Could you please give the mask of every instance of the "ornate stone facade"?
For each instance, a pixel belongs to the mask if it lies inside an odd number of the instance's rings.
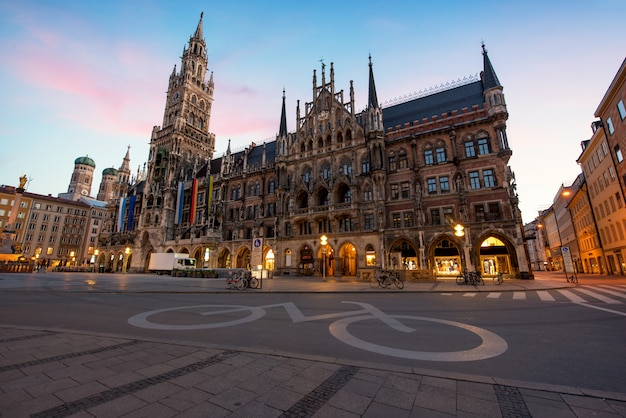
[[[369,92],[367,108],[360,113],[355,111],[355,95],[352,81],[346,92],[335,87],[333,63],[328,71],[323,63],[320,76],[313,71],[312,102],[297,103],[295,132],[287,132],[284,91],[279,133],[274,141],[251,145],[243,151],[231,153],[230,144],[223,157],[213,158],[215,135],[208,133],[214,85],[213,76],[206,82],[207,58],[201,19],[183,54],[181,71],[170,76],[162,127],[153,128],[146,181],[130,189],[136,201],[132,212],[121,213],[123,219],[133,218],[131,271],[145,271],[150,252],[186,252],[197,258],[203,267],[263,267],[277,276],[289,274],[364,277],[377,268],[403,269],[408,278],[456,277],[462,269],[527,277],[530,272],[513,173],[507,162],[512,154],[506,133],[507,110],[502,88],[485,49],[482,76],[457,83],[452,87],[386,107],[378,103],[371,57],[369,64]],[[322,234],[329,238],[325,246],[319,242]]]

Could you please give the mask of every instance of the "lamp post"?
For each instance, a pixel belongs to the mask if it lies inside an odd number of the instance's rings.
[[[325,283],[325,273],[326,267],[325,269],[326,263],[326,254],[327,236],[323,234],[320,238],[320,244],[322,245],[323,263],[322,267],[323,275],[323,280]]]
[[[454,226],[454,235],[460,238],[464,237],[465,235],[464,226],[459,223]],[[464,245],[461,249],[461,253],[459,254],[460,258],[460,264],[461,272],[459,273],[464,274],[465,269],[463,265],[463,258],[464,260],[463,254],[464,256],[463,251],[465,250]]]

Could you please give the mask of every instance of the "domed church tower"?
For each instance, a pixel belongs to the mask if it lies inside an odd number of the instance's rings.
[[[91,187],[93,180],[93,176],[96,165],[94,160],[87,156],[80,157],[75,160],[75,167],[69,184],[67,193],[60,193],[57,197],[72,200],[78,200],[80,196],[90,196],[91,191]]]
[[[98,195],[97,196],[97,200],[107,202],[114,197],[114,190],[115,184],[117,180],[118,174],[118,170],[112,167],[108,167],[102,171],[102,178]]]

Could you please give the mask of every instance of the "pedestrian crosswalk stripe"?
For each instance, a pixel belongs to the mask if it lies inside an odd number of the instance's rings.
[[[540,300],[545,301],[555,301],[555,299],[548,291],[540,290],[542,291],[537,291],[538,297],[539,295]]]
[[[619,304],[622,303],[614,299],[603,295],[584,288],[578,288],[577,291],[583,293],[600,300],[608,304]]]
[[[557,289],[557,291],[566,297],[571,301],[575,303],[587,303],[587,301],[579,296],[568,290],[562,289]]]
[[[600,286],[600,289],[598,289],[604,293],[605,293],[622,298],[626,298],[626,293],[621,293],[610,290],[613,287],[609,286]]]
[[[626,299],[626,288],[618,285],[602,285],[600,286],[583,286],[571,287],[567,289],[553,289],[529,291],[510,291],[498,292],[494,291],[476,292],[461,292],[456,294],[468,298],[482,298],[498,300],[504,299],[523,300],[536,300],[535,293],[541,302],[554,302],[562,299],[557,294],[571,302],[580,304],[599,303],[599,302],[613,305],[617,305],[626,303],[623,299]],[[441,293],[441,295],[451,296],[454,293]]]

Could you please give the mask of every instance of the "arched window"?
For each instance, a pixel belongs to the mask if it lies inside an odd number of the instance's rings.
[[[311,168],[309,167],[305,167],[302,174],[302,179],[303,183],[307,186],[309,186],[311,179]]]
[[[372,189],[370,185],[366,185],[363,192],[363,200],[366,201],[372,201],[373,199],[373,194]]]
[[[330,177],[331,174],[330,165],[328,162],[324,162],[322,165],[321,176],[325,181],[328,181]]]
[[[437,143],[435,151],[436,155],[436,160],[438,164],[447,162],[447,156],[446,152],[445,143],[442,142],[444,141],[439,141],[441,142]]]
[[[343,159],[341,165],[342,172],[346,177],[350,178],[352,174],[352,168],[351,161],[348,159]]]
[[[365,157],[362,161],[362,174],[365,174],[370,172],[371,168],[369,157]]]
[[[408,163],[407,152],[403,149],[401,149],[398,153],[398,161],[399,169],[409,168],[408,167]]]
[[[365,250],[366,256],[366,266],[376,266],[376,253],[373,246],[371,245],[367,245]]]
[[[397,169],[397,162],[395,153],[392,151],[391,151],[388,156],[388,166],[390,171],[396,171]]]

